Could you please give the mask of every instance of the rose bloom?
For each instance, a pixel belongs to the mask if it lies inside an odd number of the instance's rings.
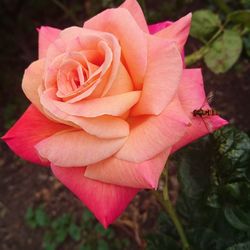
[[[118,8],[106,10],[85,22],[83,27],[72,27],[62,30],[43,26],[39,30],[39,59],[31,64],[26,70],[23,77],[22,86],[24,92],[31,104],[23,115],[6,134],[3,139],[16,154],[25,159],[34,163],[50,167],[55,176],[77,196],[95,215],[100,222],[106,227],[120,215],[137,192],[142,189],[156,189],[159,178],[169,155],[186,144],[208,133],[208,129],[202,118],[193,116],[193,110],[201,108],[206,100],[203,85],[201,69],[185,69],[182,57],[183,48],[189,34],[191,13],[175,22],[165,22],[148,26],[139,4],[134,0],[127,0]],[[228,123],[218,116],[210,116],[206,118],[214,130]],[[206,102],[204,108],[210,108]]]

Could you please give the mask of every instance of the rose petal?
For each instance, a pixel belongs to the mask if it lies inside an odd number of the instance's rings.
[[[103,85],[101,83],[101,79],[98,80],[98,84],[95,83],[93,88],[86,93],[86,91],[83,96],[77,96],[70,101],[72,102],[77,101],[91,95],[97,96],[95,90],[97,87],[99,93],[101,88],[101,96],[105,95],[108,92],[112,85],[119,69],[121,50],[119,43],[116,37],[110,33],[93,30],[77,27],[71,27],[64,30],[60,33],[60,37],[51,45],[48,51],[46,59],[46,70],[49,74],[45,75],[45,87],[51,87],[54,85],[55,73],[54,66],[51,71],[51,65],[55,64],[57,67],[58,63],[56,61],[58,57],[63,54],[70,54],[73,52],[71,51],[84,53],[87,58],[90,62],[94,64],[98,63],[98,71],[93,74],[100,73],[102,77],[103,76],[109,68],[109,76]],[[93,53],[97,51],[99,53]],[[54,77],[50,77],[51,74]],[[105,60],[100,60],[100,58]]]
[[[125,186],[137,188],[157,188],[159,178],[164,167],[169,154],[170,149],[158,155],[152,159],[141,163],[133,163],[126,161],[120,160],[114,157],[102,161],[87,167],[85,172],[85,176],[91,179],[97,180],[102,182],[109,183],[117,185]]]
[[[161,22],[154,24],[148,26],[148,27],[150,34],[154,34],[160,31],[165,28],[166,28],[172,24],[174,22],[168,21],[163,21],[165,22]]]
[[[85,166],[89,164],[93,164],[109,157],[119,150],[122,146],[126,140],[126,138],[110,139],[108,140],[102,139],[92,136],[81,130],[69,129],[71,130],[65,130],[59,133],[55,134],[48,138],[38,143],[35,147],[38,151],[39,155],[43,158],[48,160],[53,164],[65,167],[69,167],[74,166],[78,167],[81,166]]]
[[[53,100],[54,105],[64,112],[70,115],[77,116],[89,117],[93,117],[105,115],[119,116],[123,114],[129,110],[133,106],[137,103],[141,95],[141,91],[133,91],[125,93],[118,95],[110,96],[99,98],[80,101],[76,103],[72,104]]]
[[[155,34],[156,35],[163,38],[175,41],[177,44],[180,51],[182,52],[190,31],[192,14],[190,12],[189,14],[181,18],[175,22],[171,25]]]
[[[192,126],[188,127],[187,131],[180,141],[173,146],[172,153],[189,143],[227,124],[228,122],[218,116],[210,116],[202,118],[200,117],[193,117],[192,112],[196,109],[201,109],[199,108],[208,109],[212,109],[207,102],[203,84],[203,80],[202,73],[200,69],[184,69],[181,83],[178,90],[178,95],[181,103],[184,109],[191,119]]]
[[[70,115],[62,111],[55,105],[53,101],[56,97],[55,90],[51,89],[44,92],[41,96],[41,102],[44,108],[46,115],[59,122],[69,124],[70,122],[72,127],[80,127],[90,134],[102,138],[113,138],[124,137],[128,135],[129,131],[129,126],[127,122],[117,117],[109,116],[103,116],[92,118],[88,118]]]
[[[188,127],[188,128],[184,136],[174,145],[172,149],[171,154],[186,145],[201,137],[206,135],[218,129],[219,128],[228,124],[228,122],[218,116],[212,116],[203,118],[199,117],[194,117],[192,120],[192,126]]]
[[[120,8],[124,8],[128,10],[132,16],[133,16],[137,23],[144,32],[148,33],[148,30],[147,23],[144,16],[143,12],[140,6],[136,0],[126,0],[122,5],[121,3]]]
[[[120,94],[132,91],[133,89],[133,84],[129,75],[126,69],[122,63],[120,63],[120,65],[119,70],[112,86],[108,92],[107,92],[106,96],[111,96]]]
[[[22,158],[28,161],[45,166],[49,165],[47,161],[41,161],[41,160],[34,147],[37,143],[54,134],[69,127],[58,123],[53,122],[49,120],[38,111],[34,105],[30,105],[29,107],[22,116],[6,134],[2,138],[15,153]]]
[[[44,66],[44,59],[42,59],[34,62],[26,69],[23,77],[22,84],[22,88],[27,98],[42,112],[42,108],[40,103],[40,99],[38,91],[39,87],[42,86],[43,82]]]
[[[116,9],[110,9],[106,10],[92,18],[83,24],[85,28],[108,32],[114,34],[119,40],[122,50],[126,65],[135,85],[136,89],[142,89],[143,80],[147,65],[147,42],[145,38],[144,33],[137,24],[136,22],[129,12],[129,11],[123,8],[118,8]],[[133,38],[133,42],[131,42],[131,37]]]
[[[181,103],[184,109],[190,117],[194,116],[192,114],[193,110],[202,108],[206,106],[207,107],[206,97],[204,89],[203,80],[201,69],[184,69],[180,85],[179,84],[178,94]]]
[[[163,39],[149,35],[147,35],[148,41],[148,64],[143,86],[142,95],[138,104],[134,107],[132,111],[132,115],[152,114],[159,115],[173,98],[175,94],[179,84],[181,77],[183,68],[182,61],[180,54],[174,43],[167,42]]]
[[[40,59],[46,56],[48,47],[50,46],[50,44],[54,42],[57,38],[58,37],[61,30],[52,27],[46,26],[41,26],[39,30],[38,28],[39,36],[39,59]]]
[[[93,212],[96,217],[105,228],[115,220],[124,210],[139,190],[134,188],[124,187],[108,184],[92,180],[84,177],[85,168],[65,168],[54,166],[52,164],[51,168],[55,176],[68,188]]]
[[[177,98],[175,98],[160,115],[156,116],[137,117],[130,120],[131,130],[127,140],[123,147],[121,148],[115,156],[119,159],[139,163],[148,160],[152,158],[156,155],[162,152],[177,142],[184,134],[188,125],[190,125],[190,121],[183,110]]]

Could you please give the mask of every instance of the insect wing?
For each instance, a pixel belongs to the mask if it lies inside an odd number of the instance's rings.
[[[214,95],[212,91],[210,91],[207,96],[206,99],[208,104],[211,104],[213,100],[214,96]]]
[[[200,108],[198,109],[202,109],[205,105],[206,107],[206,103],[211,104],[211,103],[213,100],[214,95],[212,91],[210,91],[206,97],[205,97],[203,102]]]

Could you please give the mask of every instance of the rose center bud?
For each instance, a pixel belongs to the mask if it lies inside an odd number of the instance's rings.
[[[86,82],[88,75],[87,69],[79,65],[76,69],[71,72],[70,73],[69,78],[68,76],[68,81],[69,81],[72,87],[73,91],[80,87],[81,86],[87,86]]]

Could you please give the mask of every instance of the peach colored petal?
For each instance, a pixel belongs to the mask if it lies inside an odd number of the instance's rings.
[[[77,68],[81,67],[81,63],[75,60],[71,59],[65,59],[60,66],[60,67],[57,74],[57,85],[58,91],[62,96],[62,97],[68,94],[68,93],[72,93],[72,92],[79,87],[74,83],[76,82],[72,81],[72,76],[70,79],[70,72],[72,75],[72,71],[77,69]]]
[[[102,72],[101,76],[105,76],[104,75],[108,68],[110,68],[109,75],[108,79],[102,88],[103,93],[100,95],[102,96],[106,94],[111,87],[116,76],[119,68],[120,59],[121,53],[121,49],[118,41],[115,36],[110,33],[105,32],[101,32],[78,27],[71,27],[64,30],[60,33],[60,37],[50,46],[46,59],[46,69],[50,70],[50,65],[54,62],[56,58],[65,53],[70,53],[80,51],[84,53],[87,52],[91,52],[93,53],[88,53],[87,58],[91,63],[95,64],[97,63],[100,68],[95,74]],[[90,88],[87,96],[91,95],[94,91],[98,84],[94,83],[95,87]],[[83,96],[79,97],[72,98],[72,102],[77,101]],[[100,57],[105,59],[100,61]],[[102,67],[99,63],[103,63]],[[89,58],[90,55],[93,58]],[[99,81],[100,84],[100,78]]]
[[[149,160],[141,163],[133,163],[126,161],[120,160],[114,157],[102,161],[87,167],[85,172],[85,176],[91,179],[122,186],[125,186],[137,188],[157,188],[159,178],[164,167],[169,154],[170,149],[166,151]]]
[[[38,28],[39,36],[39,59],[43,58],[46,56],[48,47],[49,47],[51,43],[52,43],[56,40],[59,35],[61,31],[61,30],[52,27],[46,26],[41,26],[39,30]]]
[[[148,43],[148,61],[147,70],[145,75],[144,82],[141,99],[136,106],[132,109],[132,115],[137,115],[150,114],[159,115],[171,101],[176,93],[181,77],[183,69],[182,60],[179,52],[174,43],[170,43],[160,38],[151,35],[147,35]]]
[[[122,148],[118,152],[115,157],[119,159],[139,163],[148,160],[172,146],[184,135],[187,128],[190,124],[190,121],[183,110],[177,98],[175,98],[160,115],[156,116],[147,116],[137,117],[133,118],[129,121],[131,126],[130,134],[126,142]]]
[[[46,159],[55,165],[59,165],[63,167],[67,167],[76,166],[76,167],[85,166],[89,164],[93,164],[109,157],[119,150],[126,140],[126,138],[110,139],[102,139],[92,136],[81,130],[69,129],[71,130],[65,130],[56,134],[38,143],[35,147],[42,158]]]
[[[85,168],[67,168],[57,167],[52,165],[51,168],[55,176],[68,188],[93,212],[96,217],[105,228],[115,220],[124,210],[139,190],[134,188],[124,187],[108,184],[86,178],[84,175]]]
[[[141,89],[143,82],[144,75],[146,70],[147,62],[147,42],[143,32],[129,12],[129,11],[123,8],[116,9],[110,9],[106,10],[87,21],[84,25],[85,28],[108,32],[109,32],[115,35],[119,41],[121,46],[124,58],[126,62],[126,66],[130,74],[137,89]],[[133,42],[131,42],[131,38],[133,38]]]
[[[32,63],[25,71],[22,82],[22,87],[23,91],[28,99],[41,111],[42,109],[38,92],[39,87],[43,84],[44,66],[44,59],[40,59]]]
[[[133,89],[133,84],[129,75],[126,69],[122,63],[120,63],[119,70],[117,74],[113,84],[109,91],[107,92],[106,96],[109,96],[116,95],[132,91]]]
[[[171,154],[173,153],[184,146],[194,141],[199,138],[208,134],[211,132],[216,130],[223,126],[227,125],[228,123],[227,121],[218,116],[212,116],[203,118],[198,117],[194,117],[192,120],[192,126],[188,127],[188,128],[184,136],[174,145],[172,149]],[[208,130],[212,129],[211,130],[211,131]]]
[[[70,115],[88,117],[95,117],[105,115],[119,116],[123,114],[129,110],[133,106],[137,103],[140,98],[141,91],[133,91],[121,94],[112,96],[108,96],[100,98],[85,100],[72,104],[53,100],[53,104],[57,107],[62,111]]]
[[[124,137],[128,135],[129,131],[129,126],[127,122],[119,118],[111,116],[102,116],[94,118],[86,118],[77,116],[73,116],[65,113],[55,106],[52,100],[55,96],[55,92],[52,88],[52,92],[48,90],[44,92],[41,96],[41,102],[44,107],[44,112],[52,119],[67,124],[71,123],[71,126],[75,127],[79,127],[83,129],[88,133],[95,136],[102,138],[113,138]]]
[[[128,10],[132,16],[133,16],[137,23],[144,32],[148,33],[148,27],[142,10],[140,6],[136,0],[126,0],[122,5],[121,3],[120,8],[124,8]]]
[[[49,165],[47,161],[42,161],[37,153],[34,146],[41,141],[46,138],[58,132],[69,127],[58,123],[53,122],[49,120],[38,111],[34,105],[30,105],[22,116],[14,125],[2,138],[15,153],[22,158],[33,163],[42,165],[47,166]]]
[[[189,34],[191,23],[192,14],[190,13],[175,22],[171,25],[155,34],[156,35],[160,37],[175,41],[177,44],[180,51],[183,51],[183,49]]]

